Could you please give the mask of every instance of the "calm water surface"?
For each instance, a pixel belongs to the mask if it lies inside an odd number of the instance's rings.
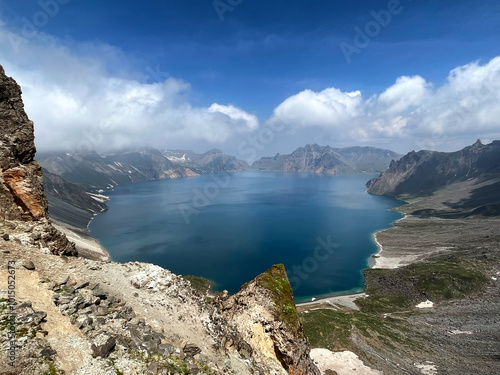
[[[363,290],[362,269],[367,268],[369,259],[378,250],[371,237],[373,232],[389,226],[402,215],[388,210],[403,203],[392,198],[372,196],[365,192],[365,184],[373,175],[345,175],[323,176],[319,175],[258,172],[243,172],[231,174],[213,174],[192,178],[152,181],[120,186],[110,193],[109,210],[97,216],[89,228],[117,262],[138,261],[154,263],[182,275],[192,274],[211,279],[218,290],[226,289],[231,293],[237,292],[240,286],[276,263],[282,263],[286,266],[297,302],[317,297]]]

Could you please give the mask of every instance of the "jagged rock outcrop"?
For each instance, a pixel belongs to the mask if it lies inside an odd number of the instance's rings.
[[[0,66],[0,159],[1,180],[0,201],[2,209],[0,214],[3,219],[24,220],[35,220],[45,217],[47,213],[47,202],[43,194],[41,168],[34,160],[35,151],[33,123],[29,119],[24,110],[24,106],[21,97],[21,89],[13,79],[6,76],[2,67]]]
[[[229,296],[226,292],[217,297],[214,303],[216,308],[213,318],[216,323],[213,329],[214,336],[229,354],[233,353],[237,357],[251,361],[256,370],[269,374],[320,375],[319,371],[313,363],[309,356],[310,349],[295,307],[292,290],[283,265],[276,265],[244,285],[236,295]]]
[[[271,171],[290,172],[306,172],[324,174],[355,173],[375,173],[383,171],[388,167],[391,160],[398,159],[401,155],[389,150],[385,150],[371,147],[360,147],[332,148],[329,146],[320,146],[316,144],[309,144],[304,147],[299,148],[289,155],[282,155],[278,154],[273,157],[265,157],[255,161],[252,165],[252,169]]]
[[[379,195],[398,196],[405,194],[412,196],[428,196],[449,186],[453,186],[450,191],[441,194],[445,199],[442,203],[457,215],[462,211],[464,215],[479,214],[492,216],[500,214],[500,141],[495,141],[484,146],[479,139],[476,143],[459,151],[450,153],[430,151],[410,152],[398,161],[391,163],[390,167],[378,177],[367,182],[368,193]],[[427,209],[415,212],[415,214],[438,215],[439,213],[432,209]]]
[[[5,220],[31,221],[40,224],[41,239],[53,254],[77,254],[74,245],[68,241],[66,237],[52,227],[48,222],[48,205],[43,190],[41,166],[33,159],[36,152],[34,141],[34,132],[33,123],[28,117],[24,110],[24,106],[21,96],[22,92],[19,86],[12,78],[6,76],[4,69],[0,65],[0,215],[0,219]]]

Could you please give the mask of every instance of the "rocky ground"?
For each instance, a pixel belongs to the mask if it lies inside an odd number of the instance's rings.
[[[166,374],[320,374],[309,358],[309,347],[305,340],[294,308],[286,313],[289,320],[282,320],[279,312],[286,302],[284,286],[289,285],[283,268],[274,268],[246,285],[239,294],[232,296],[222,295],[211,300],[191,287],[190,282],[153,264],[133,263],[120,264],[69,256],[55,256],[41,249],[36,224],[16,221],[0,221],[0,262],[4,265],[0,271],[0,333],[2,345],[0,356],[0,374]],[[14,366],[10,366],[9,349],[12,341],[16,345]],[[15,290],[15,300],[9,300],[9,290]],[[13,281],[9,287],[9,275]]]
[[[191,289],[187,281],[153,265],[134,263],[123,265],[71,257],[59,257],[42,253],[39,247],[32,244],[29,224],[17,223],[16,228],[10,230],[8,240],[2,239],[0,259],[5,266],[11,261],[15,271],[16,304],[14,311],[18,322],[27,321],[16,327],[16,343],[19,347],[16,357],[16,367],[12,370],[5,359],[6,347],[2,348],[2,359],[3,371],[27,374],[42,374],[50,368],[70,374],[127,374],[213,373],[235,373],[222,363],[204,326],[204,319],[208,320],[209,311],[202,311],[204,299]],[[6,316],[9,312],[7,290],[8,269],[3,266],[0,275],[2,282],[2,337],[8,333]],[[9,340],[2,340],[5,347]]]

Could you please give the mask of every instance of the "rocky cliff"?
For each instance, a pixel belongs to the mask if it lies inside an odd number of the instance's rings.
[[[389,168],[378,177],[369,181],[367,185],[369,193],[378,195],[395,196],[400,196],[404,194],[408,196],[429,196],[434,194],[436,203],[446,206],[448,210],[470,214],[480,213],[490,215],[500,214],[500,141],[495,141],[484,146],[479,140],[475,143],[459,151],[450,153],[430,151],[410,152],[398,161],[391,164]],[[437,212],[431,212],[433,208],[426,208],[415,213],[439,214]]]
[[[251,362],[254,367],[262,373],[320,375],[319,371],[314,365],[309,357],[310,351],[309,345],[304,333],[293,299],[293,293],[283,265],[276,265],[250,282],[245,284],[236,295],[230,296],[226,292],[218,296],[214,302],[215,309],[212,316],[213,320],[218,323],[212,331],[218,342],[229,352]]]
[[[21,96],[21,89],[13,79],[6,76],[2,66],[0,66],[0,204],[1,208],[0,219],[4,220],[25,221],[33,222],[33,229],[36,225],[38,234],[34,236],[41,247],[48,248],[53,254],[67,254],[72,255],[77,254],[74,245],[68,241],[66,237],[52,227],[48,220],[48,207],[47,200],[43,191],[41,166],[33,159],[36,152],[34,141],[34,132],[33,123],[28,117],[24,110],[24,106]]]
[[[299,148],[289,155],[282,155],[278,154],[273,157],[265,157],[255,161],[252,165],[252,169],[271,171],[290,172],[307,172],[325,174],[352,173],[377,173],[385,170],[389,165],[392,160],[396,160],[402,156],[392,151],[369,147],[363,147],[333,148],[326,146],[320,146],[316,144],[309,144],[304,147]]]
[[[0,374],[107,374],[146,375],[191,374],[229,374],[240,375],[271,374],[320,375],[309,354],[309,346],[296,310],[290,285],[283,266],[275,266],[247,284],[234,296],[223,294],[213,299],[192,288],[189,281],[157,266],[137,262],[122,264],[81,258],[54,255],[77,255],[74,246],[51,225],[47,217],[47,201],[42,189],[42,170],[34,158],[33,124],[24,113],[20,87],[0,69],[0,134],[1,140],[0,201],[2,208],[0,219],[0,264],[1,280],[15,279],[14,289],[3,282],[0,286]],[[69,185],[51,176],[48,187],[66,189]],[[116,169],[128,163],[127,157],[115,156]],[[152,159],[147,155],[145,163]],[[71,194],[70,190],[60,192]]]

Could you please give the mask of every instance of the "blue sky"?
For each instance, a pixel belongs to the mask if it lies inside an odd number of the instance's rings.
[[[450,150],[459,148],[481,138],[488,141],[499,137],[500,121],[495,105],[500,95],[499,49],[500,43],[500,3],[496,1],[401,0],[379,1],[271,1],[251,0],[183,1],[148,1],[43,0],[35,1],[0,2],[0,63],[25,89],[26,108],[35,123],[39,148],[96,149],[103,151],[109,148],[146,144],[162,148],[191,148],[202,151],[217,147],[243,158],[251,158],[247,146],[253,137],[259,137],[253,148],[258,156],[291,151],[302,144],[314,142],[339,146],[359,144],[391,148],[402,153],[421,148]],[[346,59],[341,45],[357,50]]]

